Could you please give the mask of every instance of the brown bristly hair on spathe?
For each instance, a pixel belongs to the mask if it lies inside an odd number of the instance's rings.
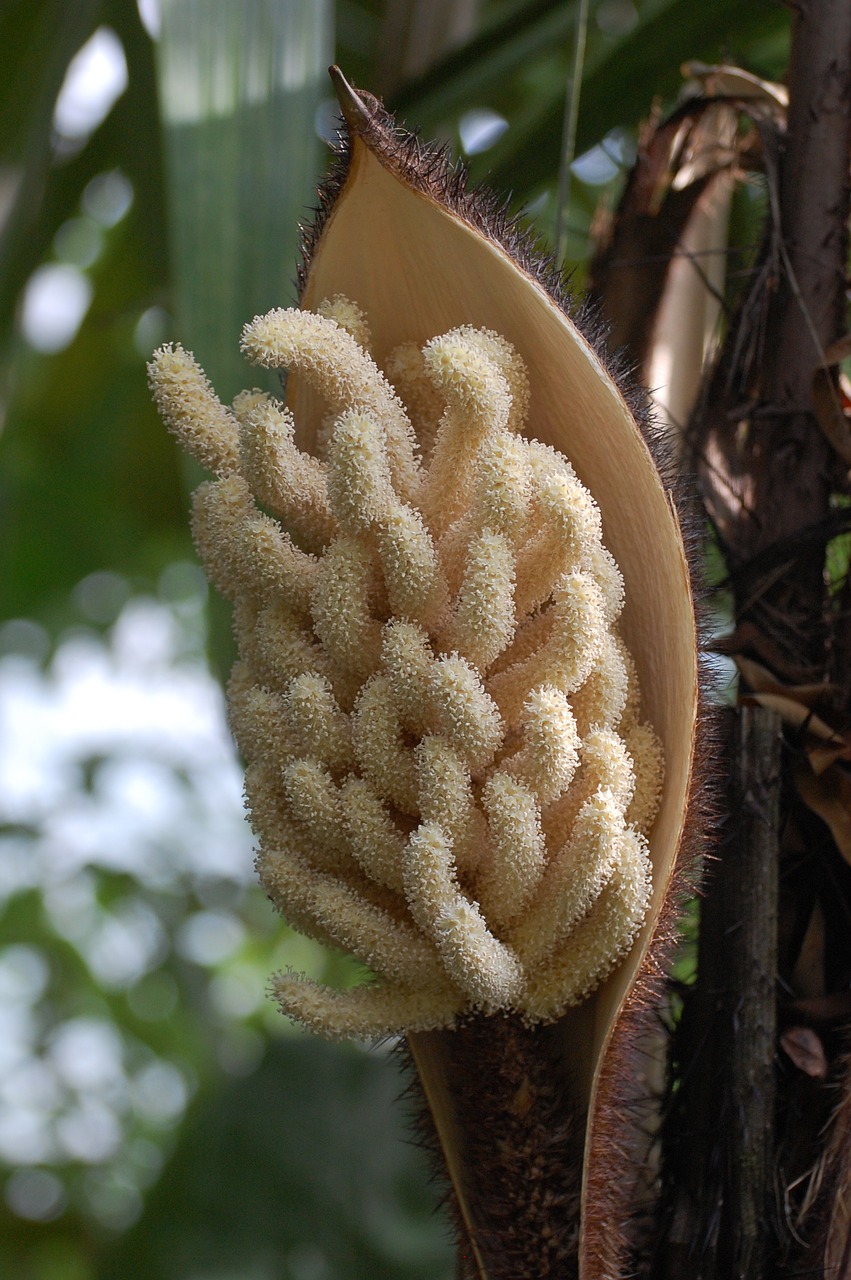
[[[400,1036],[393,1044],[392,1052],[403,1086],[397,1100],[407,1114],[409,1124],[408,1141],[425,1154],[428,1162],[429,1183],[436,1189],[434,1213],[443,1217],[446,1231],[455,1249],[459,1267],[457,1280],[466,1280],[465,1264],[473,1253],[468,1230],[448,1169],[432,1114],[413,1058],[405,1038]]]
[[[634,1183],[623,1173],[635,1164],[636,1137],[631,1118],[637,1104],[646,1100],[635,1084],[639,1076],[642,1037],[652,1028],[654,1016],[665,997],[668,971],[679,946],[678,922],[686,902],[700,892],[705,860],[720,812],[719,744],[721,740],[720,718],[709,703],[712,675],[704,668],[700,725],[689,799],[689,818],[680,847],[675,871],[650,946],[615,1026],[599,1075],[594,1110],[595,1133],[592,1142],[592,1155],[587,1164],[588,1185],[584,1190],[583,1246],[597,1261],[596,1280],[623,1280],[623,1264],[633,1243],[633,1215],[629,1200]]]
[[[476,1221],[481,1224],[479,1242],[493,1280],[509,1280],[522,1275],[570,1279],[578,1274],[579,1208],[585,1117],[577,1108],[573,1081],[566,1075],[556,1033],[551,1026],[526,1027],[517,1017],[499,1016],[500,1027],[495,1026],[496,1018],[477,1019],[450,1045],[450,1062],[460,1081],[456,1095],[469,1147],[469,1167],[484,1170],[471,1201]],[[486,1131],[479,1118],[486,1113],[497,1118],[496,1133]]]
[[[686,809],[687,818],[664,903],[644,958],[615,1025],[599,1075],[593,1113],[595,1131],[587,1164],[588,1186],[584,1188],[583,1249],[598,1261],[593,1280],[623,1280],[625,1263],[635,1245],[634,1214],[629,1200],[636,1181],[624,1175],[642,1155],[632,1119],[636,1107],[650,1100],[662,1106],[663,1098],[648,1099],[637,1083],[641,1076],[642,1039],[653,1030],[654,1019],[665,1002],[671,965],[680,946],[679,922],[688,901],[701,895],[709,858],[724,811],[723,763],[727,758],[722,710],[716,694],[718,678],[709,659],[711,625],[707,607],[709,594],[702,567],[706,541],[695,480],[678,465],[672,433],[654,417],[646,394],[617,363],[617,355],[607,366],[634,415],[674,504],[683,536],[699,637],[699,698],[692,770]]]
[[[315,221],[304,230],[299,286],[303,292],[311,259],[349,172],[355,133],[404,184],[437,202],[510,255],[522,271],[550,296],[586,338],[604,369],[619,390],[642,433],[679,518],[700,625],[703,532],[690,481],[684,479],[670,432],[652,416],[646,391],[637,385],[621,359],[606,349],[606,326],[595,308],[570,296],[561,266],[509,212],[508,203],[485,189],[468,189],[466,167],[452,162],[448,148],[424,143],[418,136],[397,127],[392,116],[369,94],[359,93],[363,109],[342,130],[331,171],[320,189]],[[622,1280],[631,1238],[630,1178],[623,1173],[637,1157],[630,1138],[637,1093],[639,1046],[663,998],[666,971],[677,946],[677,924],[684,902],[698,891],[702,861],[718,806],[716,732],[710,710],[711,673],[702,661],[700,704],[686,825],[671,882],[646,955],[616,1023],[597,1083],[587,1185],[582,1192],[586,1210],[581,1248],[594,1261],[593,1280]],[[552,1028],[521,1029],[513,1017],[477,1017],[453,1031],[438,1033],[452,1043],[446,1047],[456,1082],[456,1105],[479,1119],[470,1150],[483,1174],[472,1191],[473,1205],[491,1236],[487,1255],[497,1257],[497,1236],[514,1259],[507,1270],[493,1270],[493,1277],[549,1274],[540,1267],[523,1270],[511,1236],[523,1192],[530,1150],[522,1123],[512,1126],[519,1151],[502,1153],[494,1179],[478,1144],[500,1142],[496,1119],[511,1086],[495,1061],[493,1088],[484,1086],[484,1062],[522,1042],[522,1070],[542,1085],[532,1093],[551,1123],[563,1106],[559,1143],[570,1150],[585,1121],[570,1111],[568,1087],[547,1095],[537,1066],[551,1066],[554,1059]],[[575,1178],[565,1194],[577,1218],[582,1158],[581,1143],[577,1163],[562,1160],[560,1176]],[[551,1163],[562,1157],[542,1139],[541,1117],[526,1115]],[[493,1202],[481,1199],[486,1182],[500,1186]],[[563,1268],[550,1274],[573,1275],[565,1253]],[[423,1143],[437,1152],[437,1139]],[[421,1141],[425,1121],[418,1122]]]
[[[700,613],[704,596],[701,562],[704,544],[695,480],[684,475],[672,433],[654,412],[647,391],[635,379],[635,372],[622,353],[607,350],[608,326],[598,307],[586,299],[577,299],[570,293],[563,267],[535,234],[510,212],[510,202],[484,187],[468,188],[468,171],[462,161],[454,161],[448,144],[424,143],[417,133],[399,127],[379,99],[364,91],[356,90],[364,109],[355,122],[341,119],[331,165],[318,189],[313,221],[302,226],[301,261],[297,272],[300,297],[306,286],[309,267],[325,227],[348,176],[353,152],[353,130],[390,171],[408,186],[434,200],[499,247],[552,299],[588,342],[608,377],[617,387],[639,429],[675,507],[685,547],[699,628],[705,630]],[[701,686],[707,688],[708,672]]]
[[[695,479],[678,465],[672,433],[653,415],[646,393],[617,362],[617,355],[607,366],[634,415],[674,504],[683,537],[699,638],[699,698],[692,770],[686,808],[687,818],[664,903],[644,958],[615,1025],[599,1075],[592,1119],[596,1128],[587,1165],[588,1185],[584,1190],[583,1249],[598,1261],[593,1280],[624,1280],[624,1266],[635,1244],[635,1222],[629,1198],[636,1182],[624,1174],[642,1157],[632,1117],[637,1106],[651,1100],[662,1107],[663,1097],[649,1099],[639,1086],[643,1038],[654,1029],[654,1019],[666,1000],[670,968],[680,946],[679,922],[688,901],[701,895],[706,866],[723,813],[725,738],[722,716],[716,692],[718,678],[708,658],[712,628],[707,608],[709,593],[702,567],[706,540]]]
[[[574,1084],[566,1071],[555,1026],[527,1026],[517,1015],[474,1015],[455,1030],[433,1033],[443,1046],[463,1168],[477,1172],[464,1192],[466,1204],[476,1225],[476,1251],[483,1261],[488,1280],[515,1280],[524,1276],[571,1280],[578,1275],[579,1206],[585,1118],[576,1102]],[[450,1183],[446,1200],[456,1228],[461,1278],[480,1280],[467,1228]],[[439,1156],[427,1105],[417,1086],[412,1062],[409,1097],[417,1103],[416,1138],[420,1146]]]
[[[400,127],[378,98],[366,91],[355,90],[364,107],[357,119],[341,120],[333,157],[326,177],[319,186],[312,221],[302,225],[301,259],[297,276],[299,296],[303,293],[312,259],[328,220],[347,179],[352,157],[354,131],[386,167],[408,186],[435,201],[500,248],[547,294],[585,337],[610,379],[614,382],[642,433],[666,487],[673,493],[682,527],[689,527],[683,516],[688,509],[669,432],[653,415],[647,393],[631,376],[633,372],[622,356],[607,349],[608,326],[596,305],[572,295],[562,265],[518,215],[511,214],[509,201],[485,187],[468,187],[468,169],[462,161],[453,160],[449,144],[425,143],[417,132]],[[692,572],[693,585],[698,580]]]

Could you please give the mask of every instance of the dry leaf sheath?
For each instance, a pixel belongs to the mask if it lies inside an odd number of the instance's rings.
[[[228,689],[232,725],[248,762],[246,785],[264,887],[294,927],[357,956],[375,979],[340,993],[293,974],[279,975],[274,986],[284,1012],[330,1037],[407,1033],[444,1145],[451,1145],[453,1069],[443,1064],[439,1028],[510,1028],[515,1046],[577,1005],[583,1031],[567,1069],[581,1126],[600,1100],[618,1103],[609,1061],[670,888],[688,798],[696,712],[695,633],[685,559],[673,508],[632,414],[595,354],[525,259],[513,260],[501,225],[464,193],[444,162],[394,132],[379,111],[341,84],[350,140],[309,249],[300,309],[275,311],[246,325],[242,346],[249,361],[288,372],[288,405],[252,390],[223,407],[192,357],[178,347],[157,351],[149,371],[159,410],[186,449],[217,477],[196,493],[192,529],[210,578],[233,603],[240,658]],[[464,1169],[453,1173],[480,1275],[520,1274],[521,1254],[499,1270],[500,1232],[464,1191]],[[582,1263],[585,1275],[615,1275],[598,1251]],[[593,1162],[597,1132],[591,1122],[585,1152]],[[567,1254],[553,1248],[541,1264],[552,1268]],[[595,1184],[589,1163],[585,1199]]]

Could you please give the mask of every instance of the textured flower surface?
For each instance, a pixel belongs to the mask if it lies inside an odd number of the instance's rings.
[[[391,351],[382,373],[371,357],[368,319],[354,301],[336,295],[316,311],[277,310],[245,327],[242,349],[253,363],[296,372],[322,400],[325,412],[314,455],[299,450],[291,411],[259,391],[243,392],[229,409],[219,402],[193,358],[179,347],[158,350],[149,370],[160,413],[188,451],[217,477],[194,495],[195,542],[213,583],[233,602],[240,657],[228,690],[232,726],[248,763],[246,790],[259,845],[258,870],[269,895],[294,927],[356,956],[375,978],[342,993],[289,973],[276,977],[275,990],[285,1012],[326,1036],[363,1036],[447,1027],[469,1012],[517,1011],[529,1022],[552,1020],[593,991],[629,951],[647,913],[652,889],[647,843],[662,786],[664,758],[655,732],[642,719],[636,669],[617,627],[625,596],[620,571],[604,544],[600,510],[564,455],[534,439],[526,368],[511,345],[496,333],[467,326]]]

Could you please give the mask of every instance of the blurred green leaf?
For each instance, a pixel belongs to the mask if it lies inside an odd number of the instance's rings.
[[[40,214],[49,183],[51,164],[51,124],[55,102],[70,60],[94,29],[101,7],[97,0],[83,0],[69,7],[60,0],[43,0],[39,3],[15,0],[0,15],[0,47],[6,51],[0,85],[0,182],[8,212],[0,224],[0,345],[4,342],[20,288],[47,248],[50,225]]]
[[[69,6],[53,0],[39,0],[32,4],[15,3],[0,24],[0,47],[21,55],[2,60],[12,73],[3,77],[0,93],[0,163],[16,192],[6,224],[0,223],[0,346],[7,335],[21,288],[40,261],[46,256],[59,226],[78,211],[81,195],[92,176],[119,167],[133,183],[146,258],[148,288],[163,291],[166,257],[162,178],[151,43],[139,19],[135,4],[122,0],[97,3],[91,0]],[[121,40],[128,67],[129,86],[99,128],[77,152],[67,157],[53,152],[52,118],[56,99],[71,59],[100,22],[111,26]],[[29,104],[29,111],[21,111],[21,101]]]
[[[448,58],[421,79],[408,85],[393,105],[428,136],[441,129],[468,108],[485,105],[506,115],[510,126],[494,147],[472,161],[471,168],[476,181],[484,177],[496,190],[512,191],[516,206],[524,203],[541,184],[554,180],[558,165],[566,86],[576,5],[548,0],[512,7],[506,19]],[[751,44],[773,63],[759,68],[763,74],[780,76],[788,49],[788,17],[781,7],[766,3],[743,7],[735,0],[713,0],[696,6],[691,0],[665,0],[661,3],[645,3],[640,5],[636,26],[620,35],[607,35],[591,24],[576,139],[578,154],[598,143],[613,127],[634,127],[650,112],[657,97],[671,101],[681,87],[681,63],[692,58],[708,62],[746,58]]]
[[[148,583],[169,560],[191,556],[175,448],[166,435],[151,404],[145,380],[144,358],[134,345],[134,332],[143,310],[153,302],[140,209],[134,209],[127,221],[110,233],[104,255],[92,272],[94,292],[91,308],[75,342],[52,358],[19,347],[15,386],[3,443],[0,572],[3,616],[46,616],[61,624],[70,620],[62,600],[78,581],[93,570],[110,569]]]
[[[94,290],[91,305],[77,339],[54,357],[35,353],[18,336],[7,351],[7,399],[0,492],[0,616],[36,615],[67,623],[66,593],[91,570],[107,568],[149,580],[170,559],[188,554],[184,501],[174,463],[175,453],[151,407],[145,383],[143,353],[136,347],[136,327],[143,312],[165,299],[167,256],[159,139],[150,41],[133,6],[122,0],[100,5],[57,6],[43,3],[13,6],[19,27],[9,35],[48,62],[52,76],[21,68],[39,88],[26,132],[42,164],[30,207],[17,202],[4,240],[9,259],[0,256],[0,334],[12,321],[21,288],[39,262],[48,257],[58,230],[82,212],[82,196],[93,177],[118,170],[132,183],[133,207],[127,219],[105,235],[105,250],[88,273]],[[129,85],[103,123],[71,160],[51,159],[51,120],[56,95],[69,61],[99,18],[111,24],[121,39],[129,71]],[[26,224],[22,244],[15,239],[18,217]]]
[[[424,1185],[423,1153],[411,1145],[397,1101],[402,1083],[393,1057],[301,1037],[273,1045],[253,1075],[200,1095],[179,1144],[137,1227],[124,1237],[99,1274],[99,1280],[122,1280],[130,1274],[157,1280],[182,1280],[202,1274],[209,1280],[297,1280],[303,1277],[354,1280],[448,1280],[454,1273],[448,1239],[442,1241]]]
[[[159,93],[165,134],[173,260],[172,287],[179,340],[191,348],[223,398],[229,401],[249,378],[255,382],[264,374],[248,370],[237,348],[242,326],[255,315],[296,302],[295,279],[300,243],[299,226],[313,202],[316,183],[327,158],[315,127],[316,110],[327,89],[327,67],[333,56],[331,5],[318,0],[307,6],[296,0],[256,0],[238,7],[229,0],[166,0],[158,49]]]

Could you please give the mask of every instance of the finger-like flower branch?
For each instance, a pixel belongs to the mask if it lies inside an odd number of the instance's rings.
[[[646,838],[658,807],[664,764],[658,738],[642,717],[635,665],[617,629],[625,592],[618,566],[604,545],[601,512],[566,458],[532,438],[527,372],[514,349],[497,334],[467,326],[391,352],[383,374],[369,354],[369,321],[355,303],[337,295],[313,313],[275,310],[245,328],[243,349],[254,362],[296,371],[326,403],[317,456],[300,451],[291,412],[259,391],[244,392],[230,409],[220,404],[199,367],[181,348],[162,348],[149,368],[159,410],[186,449],[218,478],[197,494],[192,529],[209,575],[233,603],[240,658],[228,689],[232,726],[248,763],[246,790],[259,845],[258,868],[267,892],[296,928],[355,955],[375,976],[374,982],[340,993],[287,973],[274,986],[284,1011],[327,1036],[363,1035],[446,1027],[473,1011],[515,1010],[531,1021],[552,1019],[593,990],[631,948],[649,906],[650,872]]]
[[[237,398],[233,406],[239,421],[239,452],[240,466],[249,487],[259,501],[281,519],[284,527],[293,531],[310,552],[321,552],[339,530],[330,507],[325,469],[318,460],[302,452],[294,444],[294,425],[291,414],[270,398],[253,391]]]

